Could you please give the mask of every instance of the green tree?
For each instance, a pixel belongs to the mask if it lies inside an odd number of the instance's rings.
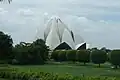
[[[48,53],[49,49],[48,48],[45,44],[45,43],[42,39],[38,39],[32,43],[28,43],[22,42],[21,43],[16,45],[14,49],[14,52],[13,53],[15,54],[15,58],[19,63],[20,64],[43,64],[48,58]]]
[[[48,58],[49,51],[49,47],[45,45],[45,41],[41,39],[37,39],[37,40],[33,42],[31,46],[31,51],[33,48],[33,51],[35,51],[33,54],[36,52],[39,56],[40,54],[40,56],[45,62]]]
[[[111,55],[109,55],[111,52],[111,50],[106,48],[107,47],[103,47],[99,50],[106,52],[107,54],[107,61],[109,61],[110,57],[109,56]]]
[[[29,58],[28,60],[29,56],[28,58],[30,47],[31,46],[27,44],[29,43],[21,42],[20,43],[20,44],[15,45],[15,46],[13,49],[14,60],[15,58],[18,62],[18,64],[28,64],[29,62]]]
[[[1,30],[0,33],[0,59],[3,59],[1,60],[5,59],[9,59],[12,51],[12,47],[13,41],[11,37],[12,36],[7,35],[9,34],[4,34]]]
[[[58,53],[58,57],[59,61],[66,61],[67,59],[66,54],[66,50],[62,50]]]
[[[54,61],[59,61],[58,55],[60,51],[61,50],[57,50],[53,51],[51,55],[51,59],[54,59]]]
[[[80,62],[83,62],[85,66],[85,62],[86,63],[90,61],[90,52],[87,50],[79,50],[78,52],[77,50],[76,56],[76,60]]]
[[[105,63],[107,60],[107,56],[106,52],[99,50],[96,50],[92,51],[91,55],[91,59],[93,63],[98,64],[99,64],[99,68],[101,63]]]
[[[113,50],[110,54],[110,60],[111,64],[115,65],[115,69],[116,67],[117,69],[120,64],[120,50]]]
[[[75,62],[76,60],[76,54],[77,50],[68,50],[66,54],[67,58],[68,61],[72,61]]]

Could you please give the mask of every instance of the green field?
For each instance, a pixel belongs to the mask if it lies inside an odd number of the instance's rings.
[[[101,65],[101,68],[97,67],[97,65],[91,65],[83,66],[72,64],[67,65],[69,64],[60,65],[59,63],[59,65],[47,64],[45,65],[36,65],[32,66],[34,65],[24,66],[10,66],[16,68],[20,71],[22,71],[26,72],[30,70],[33,72],[39,72],[43,71],[44,72],[57,73],[61,75],[65,75],[67,73],[71,74],[75,76],[79,76],[84,74],[86,76],[101,76],[116,77],[120,77],[120,71],[119,69],[115,70],[116,69],[111,69],[110,66],[106,65],[107,64]]]

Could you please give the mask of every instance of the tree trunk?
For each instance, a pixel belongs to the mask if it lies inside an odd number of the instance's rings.
[[[100,68],[100,63],[99,66]]]
[[[86,65],[85,61],[84,64],[85,65]]]
[[[115,67],[116,70],[118,68],[116,64]]]

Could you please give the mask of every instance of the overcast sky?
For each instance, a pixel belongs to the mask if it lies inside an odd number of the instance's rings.
[[[1,30],[9,34],[10,34],[14,41],[14,43],[18,43],[21,41],[27,41],[27,42],[31,41],[35,39],[36,35],[38,36],[38,34],[36,34],[36,30],[40,29],[39,30],[39,35],[42,39],[43,37],[43,33],[45,28],[44,23],[47,19],[49,19],[52,15],[56,15],[60,17],[63,22],[71,29],[72,29],[75,34],[80,35],[83,37],[86,42],[91,44],[93,46],[103,47],[112,48],[120,48],[120,4],[120,0],[13,0],[13,1],[10,5],[4,3],[0,4],[0,30]]]

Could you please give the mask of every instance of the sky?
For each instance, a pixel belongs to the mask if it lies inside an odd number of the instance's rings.
[[[38,37],[43,38],[43,34],[45,29],[45,25],[44,25],[47,20],[54,15],[55,15],[59,16],[64,23],[77,35],[83,36],[82,37],[83,39],[93,47],[105,47],[113,49],[120,48],[120,36],[119,38],[120,30],[120,0],[13,0],[11,4],[7,4],[6,2],[2,3],[0,3],[0,30],[3,31],[8,34],[12,37],[15,44],[16,44],[22,41],[29,42],[35,40],[36,36],[40,36]],[[39,31],[39,35],[38,33],[37,31]]]

